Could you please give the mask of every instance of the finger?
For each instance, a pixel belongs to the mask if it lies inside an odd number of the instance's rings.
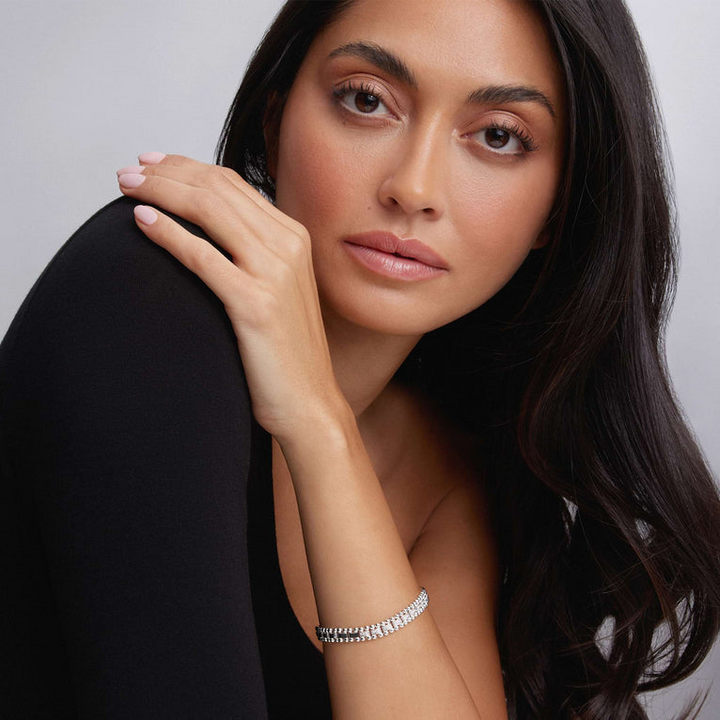
[[[247,222],[248,213],[238,213],[219,196],[203,188],[197,188],[159,176],[139,174],[124,174],[119,177],[120,187],[123,194],[160,207],[203,228],[212,239],[232,256],[234,262],[259,277],[279,254],[258,237],[256,217],[254,227]],[[265,235],[269,232],[265,226]]]
[[[153,165],[161,163],[167,156],[163,153],[155,151],[141,153],[138,157],[138,161],[143,165]]]
[[[119,179],[122,174],[141,174],[146,177],[153,177],[164,178],[193,187],[212,191],[216,195],[224,199],[229,206],[235,207],[237,211],[245,214],[249,224],[253,226],[253,221],[263,216],[263,209],[258,213],[259,206],[250,198],[250,193],[253,189],[249,186],[244,188],[223,172],[221,168],[203,163],[196,163],[184,165],[172,165],[163,163],[155,166],[128,166],[117,171]]]
[[[200,226],[239,263],[257,277],[265,275],[273,259],[268,252],[296,266],[299,259],[304,263],[307,273],[312,273],[312,255],[310,239],[304,227],[298,224],[300,232],[291,230],[235,189],[230,190],[229,180],[222,180],[214,188],[224,185],[224,191],[193,186],[166,176],[178,172],[171,165],[161,170],[159,166],[139,174],[125,174],[118,176],[122,192],[149,204],[157,205]]]
[[[138,204],[134,209],[134,215],[138,226],[148,238],[171,254],[189,270],[198,276],[219,299],[226,306],[231,305],[236,313],[243,307],[251,307],[252,300],[250,290],[254,281],[244,270],[233,263],[207,241],[191,233],[156,208]]]
[[[141,166],[160,171],[170,168],[188,171],[193,179],[187,183],[199,186],[207,186],[213,183],[213,177],[222,176],[257,205],[268,213],[284,226],[296,233],[304,232],[304,227],[299,223],[281,211],[235,171],[227,167],[204,163],[182,155],[166,154],[154,151],[146,153],[141,153],[138,157]],[[172,179],[179,179],[179,175],[171,174]]]

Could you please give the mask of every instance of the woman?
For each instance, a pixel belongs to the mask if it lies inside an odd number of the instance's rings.
[[[680,680],[701,662],[718,630],[718,498],[711,477],[673,401],[659,347],[674,264],[671,220],[650,87],[634,29],[621,3],[470,1],[451,3],[357,1],[288,3],[256,53],[227,120],[216,168],[176,155],[149,153],[117,173],[124,196],[83,226],[37,283],[4,342],[4,442],[12,589],[7,592],[14,708],[27,708],[33,687],[31,717],[264,717],[316,716],[361,717],[643,717],[636,693]],[[282,577],[276,597],[262,572],[276,542]],[[326,642],[387,619],[393,633],[373,630],[362,643]],[[285,592],[296,624],[274,627]],[[253,510],[269,498],[271,535]],[[322,659],[328,692],[311,664]]]

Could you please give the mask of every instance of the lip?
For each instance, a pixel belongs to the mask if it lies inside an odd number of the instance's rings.
[[[344,238],[345,242],[354,245],[374,249],[392,256],[396,254],[435,269],[448,270],[448,263],[442,257],[417,239],[401,239],[393,233],[385,231],[373,231],[357,234]]]
[[[357,262],[376,274],[399,281],[414,281],[430,279],[446,273],[444,269],[428,265],[417,260],[393,255],[371,247],[346,242],[342,245]]]

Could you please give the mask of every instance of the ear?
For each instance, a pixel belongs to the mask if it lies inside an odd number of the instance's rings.
[[[532,250],[540,249],[544,247],[549,243],[550,239],[550,233],[549,229],[546,225],[537,237],[535,241],[531,247]]]
[[[268,97],[263,118],[263,133],[266,150],[266,161],[268,173],[274,180],[276,176],[280,124],[284,102],[275,90]]]

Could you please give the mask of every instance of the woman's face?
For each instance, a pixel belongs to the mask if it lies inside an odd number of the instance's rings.
[[[284,107],[274,165],[277,207],[306,226],[312,239],[313,263],[323,310],[368,329],[400,335],[420,335],[470,312],[491,297],[510,279],[531,250],[544,244],[543,230],[555,197],[563,167],[564,116],[562,76],[544,25],[532,5],[516,0],[454,0],[446,3],[423,0],[358,0],[315,39],[297,75]],[[444,267],[419,280],[381,274],[357,259],[374,253],[357,249],[371,231],[390,232],[402,239],[416,238],[442,258]]]

